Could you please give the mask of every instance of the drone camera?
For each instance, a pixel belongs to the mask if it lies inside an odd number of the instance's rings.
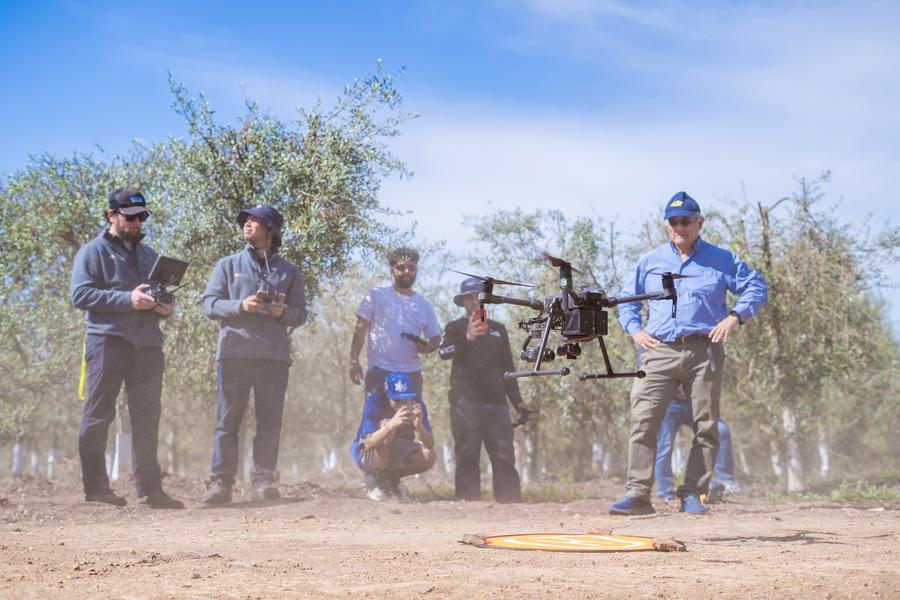
[[[582,350],[580,344],[576,343],[566,343],[558,345],[556,352],[557,356],[574,360],[581,354]]]
[[[530,347],[526,347],[520,354],[520,358],[525,361],[533,363],[536,362],[539,348],[534,346]],[[552,349],[545,349],[541,361],[546,362],[553,361],[556,356]]]

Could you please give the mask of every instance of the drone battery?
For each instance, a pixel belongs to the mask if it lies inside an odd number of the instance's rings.
[[[607,335],[608,331],[608,315],[606,311],[594,308],[579,308],[568,312],[564,314],[562,325],[562,335],[568,337],[573,337],[599,335]]]

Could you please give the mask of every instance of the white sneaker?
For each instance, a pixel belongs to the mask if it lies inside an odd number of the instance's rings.
[[[387,500],[389,496],[381,487],[376,486],[367,491],[367,497],[372,500],[377,502],[381,502]]]

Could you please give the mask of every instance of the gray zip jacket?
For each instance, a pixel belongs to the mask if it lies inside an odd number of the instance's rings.
[[[291,363],[289,331],[305,323],[307,315],[303,275],[298,268],[276,254],[269,258],[268,264],[256,256],[249,244],[244,251],[224,257],[216,264],[204,294],[204,312],[206,316],[219,322],[220,331],[216,356],[216,360],[231,358],[276,360]],[[264,279],[271,291],[285,294],[285,310],[278,319],[262,313],[246,313],[241,311],[241,302],[261,289]]]
[[[149,274],[158,255],[155,251],[140,243],[135,243],[132,250],[127,249],[121,239],[112,235],[106,230],[79,249],[74,260],[70,288],[73,305],[77,308],[86,311],[86,333],[118,337],[136,345],[160,347],[164,344],[159,322],[162,317],[153,310],[134,310],[131,305],[131,292],[140,284],[149,283]]]

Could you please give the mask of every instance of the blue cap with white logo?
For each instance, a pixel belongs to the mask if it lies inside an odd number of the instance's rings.
[[[682,191],[675,194],[667,203],[663,219],[667,220],[673,217],[692,217],[700,215],[701,211],[697,202],[685,192]]]
[[[392,372],[387,375],[385,381],[385,392],[388,397],[393,400],[402,400],[416,397],[417,395],[408,374],[401,372]]]

